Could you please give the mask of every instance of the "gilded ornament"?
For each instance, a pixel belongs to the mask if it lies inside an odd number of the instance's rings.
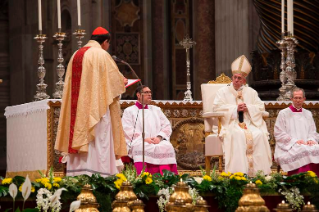
[[[286,201],[282,201],[282,203],[279,203],[277,207],[277,208],[274,209],[275,211],[280,212],[290,212],[294,210],[290,207],[290,205],[286,203],[284,202]]]
[[[133,202],[130,206],[132,210],[132,212],[144,212],[144,209],[145,205],[142,201],[137,199],[138,200],[133,201]]]
[[[243,192],[243,196],[240,198],[239,202],[239,206],[236,210],[236,212],[269,212],[269,209],[265,206],[265,202],[261,197],[258,189],[255,184],[250,182],[251,183],[247,184]]]
[[[81,200],[81,204],[80,208],[75,211],[76,212],[98,212],[99,210],[97,209],[99,206],[95,197],[93,194],[91,185],[87,184],[85,185],[84,185],[82,189],[80,194],[78,195],[77,200]]]
[[[116,200],[120,200],[120,199],[129,203],[133,201],[137,200],[137,196],[135,194],[133,190],[133,188],[132,184],[128,181],[124,181],[122,184],[122,185],[119,192],[118,193],[115,197]]]
[[[189,193],[189,188],[187,184],[185,182],[181,181],[176,184],[176,185],[174,193],[170,196],[169,201],[166,206],[166,210],[169,211],[175,211],[174,208],[181,208],[181,209],[177,211],[188,211],[187,208],[191,206],[189,205],[192,205],[192,198]]]
[[[314,205],[309,202],[303,207],[302,212],[317,212],[318,211],[315,206],[316,205]]]

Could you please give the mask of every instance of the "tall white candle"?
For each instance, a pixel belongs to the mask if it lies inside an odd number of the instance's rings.
[[[80,0],[77,0],[77,6],[78,20],[78,26],[81,26],[81,5]]]
[[[284,20],[285,14],[285,0],[281,0],[281,26],[283,34],[285,31],[285,18]]]
[[[60,0],[57,0],[57,11],[58,25],[58,29],[61,29],[61,9]]]
[[[39,31],[42,31],[42,19],[41,4],[41,0],[38,0],[38,25]]]
[[[291,8],[292,0],[287,0],[287,24],[288,28],[287,31],[291,33],[291,21],[292,23],[291,16],[291,11],[292,13]]]
[[[291,31],[293,37],[294,35],[294,9],[293,0],[291,0]]]

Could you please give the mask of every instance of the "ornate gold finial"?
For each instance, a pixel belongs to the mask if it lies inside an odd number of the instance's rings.
[[[239,201],[239,206],[236,211],[237,212],[244,212],[248,211],[255,212],[253,211],[264,212],[269,212],[269,209],[265,206],[265,202],[261,197],[259,191],[259,190],[254,183],[250,182],[251,183],[247,184],[243,192],[243,195]]]
[[[137,199],[138,200],[133,201],[131,205],[130,206],[132,210],[132,212],[144,212],[144,209],[145,205],[141,200]]]
[[[315,206],[316,205],[311,204],[309,201],[303,208],[302,212],[317,212],[318,211]]]
[[[126,201],[127,202],[131,202],[135,200],[137,200],[137,196],[135,194],[133,190],[133,188],[132,184],[128,181],[124,181],[122,184],[122,185],[119,192],[118,193],[115,197],[116,200],[121,199]]]
[[[207,209],[211,206],[207,205],[207,202],[202,198],[201,198],[196,201],[196,205],[194,207],[193,205],[194,212],[206,212],[210,211]]]
[[[168,211],[166,212],[193,212],[193,205],[188,203],[185,203],[183,199],[176,199],[174,203],[169,206],[166,210]]]
[[[78,195],[77,200],[81,200],[81,204],[80,208],[75,211],[76,212],[88,212],[86,211],[94,212],[98,212],[99,210],[97,209],[99,206],[95,197],[92,192],[92,188],[91,185],[87,184],[85,185],[84,185],[82,189],[80,194]]]
[[[293,210],[290,206],[289,204],[285,203],[284,199],[281,204],[280,202],[277,207],[277,208],[274,209],[275,211],[280,212],[292,212]]]
[[[187,184],[181,180],[181,181],[177,183],[175,189],[174,193],[170,196],[169,201],[166,206],[166,210],[168,211],[173,210],[174,212],[173,208],[180,207],[182,208],[181,205],[185,205],[183,206],[188,207],[192,206],[192,198],[188,192],[189,188]]]
[[[130,207],[129,209],[128,204],[125,198],[124,199],[122,195],[121,197],[120,197],[112,203],[112,208],[113,208],[112,212],[131,212]]]
[[[217,80],[215,81],[213,80],[208,82],[208,84],[228,84],[232,82],[231,79],[232,78],[230,78],[223,73],[215,79]]]

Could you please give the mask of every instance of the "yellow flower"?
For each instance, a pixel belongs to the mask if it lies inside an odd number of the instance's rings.
[[[230,179],[232,179],[236,176],[234,175],[232,175],[231,174]]]
[[[239,176],[235,176],[236,181],[237,180],[241,180],[241,177]]]
[[[254,183],[257,185],[262,185],[263,184],[262,181],[258,180]]]
[[[12,182],[12,178],[4,178],[2,181],[3,186],[5,184],[11,184]]]
[[[120,174],[116,174],[117,177],[123,181],[127,181],[127,179],[123,173],[118,173]]]
[[[307,171],[308,175],[311,177],[316,177],[317,175],[312,171]]]
[[[59,188],[61,186],[57,183],[53,183],[53,187],[55,187]]]
[[[61,179],[63,178],[58,177],[54,177],[53,179],[54,183],[58,183],[63,180]]]
[[[22,191],[22,185],[24,184],[20,185],[19,190],[21,193]]]
[[[52,186],[52,184],[50,183],[46,183],[44,184],[45,188],[48,188],[46,189],[51,190]]]
[[[241,177],[241,180],[248,180],[244,177]]]
[[[151,177],[147,177],[145,181],[146,184],[151,184],[153,181]]]
[[[212,181],[212,178],[210,176],[206,175],[203,177],[203,179],[208,181]]]
[[[245,175],[241,172],[237,172],[235,173],[233,174],[237,176],[243,177]]]
[[[39,183],[40,181],[41,183],[41,178],[34,180]]]
[[[219,180],[223,181],[225,179],[223,177],[219,176],[218,179]]]
[[[232,174],[229,172],[227,173],[223,172],[219,175],[221,176],[224,177],[228,177]]]
[[[31,192],[34,193],[35,191],[35,187],[33,185],[31,188]],[[22,191],[22,186],[21,189]]]
[[[114,183],[117,189],[121,189],[120,188],[123,182],[123,180],[119,179],[114,182]]]
[[[47,178],[41,178],[41,183],[45,186],[48,182],[49,184],[49,179]]]
[[[318,180],[316,179],[314,179],[314,181],[317,185],[318,184]]]

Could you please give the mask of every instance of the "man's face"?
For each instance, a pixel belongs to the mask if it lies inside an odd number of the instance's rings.
[[[234,74],[232,77],[232,82],[235,89],[236,90],[240,88],[244,83],[245,85],[246,80],[245,77],[244,77],[240,74]]]
[[[299,109],[300,108],[301,108],[303,104],[306,99],[303,95],[303,93],[300,89],[300,91],[295,91],[293,94],[293,96],[291,100],[292,100],[294,106]]]
[[[110,40],[105,40],[102,44],[101,46],[103,50],[104,49],[106,51],[109,49],[110,43],[109,44]]]
[[[147,87],[143,88],[143,96],[141,93],[137,93],[137,97],[139,102],[142,103],[142,96],[144,97],[143,100],[144,100],[144,104],[150,104],[152,99],[152,94],[151,90]]]

